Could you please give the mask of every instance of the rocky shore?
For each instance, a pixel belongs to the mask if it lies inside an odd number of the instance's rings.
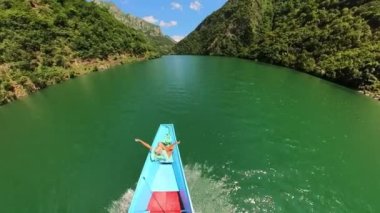
[[[370,97],[376,100],[380,101],[380,93],[378,92],[369,91],[363,90],[359,90],[359,94],[360,93],[368,97]]]

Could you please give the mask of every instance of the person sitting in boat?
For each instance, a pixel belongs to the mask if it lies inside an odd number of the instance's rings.
[[[171,156],[173,152],[174,148],[175,145],[180,144],[180,141],[178,141],[174,143],[173,144],[169,142],[159,142],[157,147],[154,150],[155,155],[159,157],[164,157],[165,159],[169,159]],[[135,140],[136,142],[140,143],[151,151],[153,151],[152,147],[146,142],[136,138]]]

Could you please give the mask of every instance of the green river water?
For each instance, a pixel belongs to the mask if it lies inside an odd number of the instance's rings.
[[[148,151],[133,141],[136,136],[151,142],[160,123],[175,123],[177,138],[183,142],[179,145],[196,212],[380,212],[380,103],[347,89],[311,76],[280,67],[233,58],[190,56],[167,56],[159,59],[116,67],[107,72],[95,73],[57,85],[0,108],[0,212],[47,212],[121,212],[126,209]]]

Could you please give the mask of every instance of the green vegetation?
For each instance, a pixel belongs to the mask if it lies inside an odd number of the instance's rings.
[[[0,104],[7,103],[27,94],[81,74],[105,68],[111,65],[133,60],[139,60],[150,57],[157,57],[159,53],[142,31],[137,30],[127,26],[119,21],[104,8],[100,7],[94,3],[83,0],[0,0]]]
[[[219,10],[215,12],[207,18],[187,37],[175,46],[175,51],[180,54],[196,54],[213,55],[236,56],[281,65],[301,70],[336,82],[344,85],[370,93],[380,99],[380,0],[291,0],[287,1],[277,0],[230,0]]]
[[[172,54],[173,52],[173,48],[176,42],[170,37],[165,35],[153,36],[155,35],[148,35],[147,37],[154,48],[158,51],[160,55],[165,55]]]
[[[133,16],[129,14],[124,13],[111,2],[103,0],[92,0],[96,3],[102,7],[106,8],[110,13],[114,15],[115,18],[126,25],[135,29],[143,32],[146,36],[148,41],[161,55],[168,54],[172,53],[172,49],[175,44],[175,42],[168,36],[163,35],[159,26],[152,24],[141,19]]]

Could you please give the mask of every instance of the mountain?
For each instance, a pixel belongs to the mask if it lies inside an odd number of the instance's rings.
[[[118,20],[105,9],[100,7],[94,3],[83,0],[0,0],[0,103],[7,103],[29,93],[87,72],[94,71],[127,61],[144,59],[153,56],[159,55],[160,50],[149,41],[148,37],[141,31],[128,26]]]
[[[145,20],[135,17],[129,14],[126,14],[123,12],[115,5],[112,2],[104,0],[93,0],[95,3],[105,8],[111,12],[115,17],[117,19],[127,25],[135,29],[143,31],[145,34],[153,36],[162,36],[162,33],[160,27],[158,26],[145,21]]]
[[[110,13],[114,15],[115,18],[123,23],[127,26],[143,32],[147,37],[149,41],[155,48],[155,49],[159,50],[160,54],[170,54],[175,44],[175,41],[168,36],[163,35],[159,26],[155,25],[137,17],[135,17],[129,14],[126,14],[120,10],[117,6],[115,6],[112,2],[103,0],[92,0],[97,4],[107,9]]]
[[[209,16],[191,33],[174,47],[174,51],[179,54],[192,54],[211,55],[234,56],[256,60],[297,69],[357,89],[368,92],[380,99],[380,0],[290,0],[286,1],[280,0],[229,0],[223,7]]]

